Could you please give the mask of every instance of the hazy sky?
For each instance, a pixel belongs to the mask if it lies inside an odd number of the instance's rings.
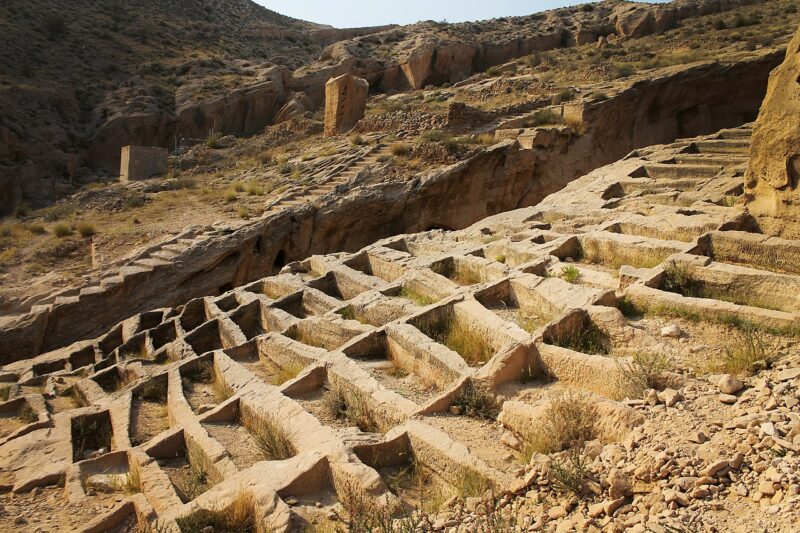
[[[525,15],[553,8],[585,3],[587,0],[580,1],[576,0],[255,0],[267,8],[292,17],[342,28],[380,25],[392,23],[403,24],[413,23],[422,20],[431,20],[457,22],[468,20],[480,20],[506,16]]]

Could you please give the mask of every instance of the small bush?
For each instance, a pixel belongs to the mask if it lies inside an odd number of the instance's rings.
[[[235,191],[229,189],[224,192],[223,195],[225,202],[230,203],[236,201],[237,197],[237,195]]]
[[[733,375],[748,376],[752,375],[758,371],[770,367],[776,357],[772,351],[772,347],[768,345],[762,332],[754,327],[745,326],[734,331],[727,346],[721,364],[722,370]]]
[[[624,63],[614,63],[612,66],[612,77],[616,79],[627,77],[631,76],[636,73],[636,69],[633,65]]]
[[[367,144],[365,139],[359,134],[354,134],[350,136],[350,143],[354,146],[362,146],[366,144]]]
[[[580,276],[580,271],[577,267],[569,265],[562,267],[561,274],[561,278],[565,281],[572,284],[576,283]]]
[[[46,233],[46,228],[41,224],[35,223],[27,226],[28,231],[33,234],[36,235],[41,235],[45,233]]]
[[[491,67],[486,70],[486,74],[491,77],[495,77],[501,75],[502,71],[499,67],[495,66]]]
[[[246,188],[244,184],[245,183],[239,182],[238,181],[234,183],[232,187],[234,191],[238,193],[245,192]]]
[[[260,185],[256,182],[252,181],[246,185],[246,191],[249,196],[260,196],[265,194],[265,188]]]
[[[293,457],[297,454],[296,450],[283,429],[276,419],[269,415],[259,416],[248,417],[243,420],[243,425],[250,431],[258,446],[268,460],[285,460]]]
[[[462,412],[468,416],[492,420],[497,416],[498,410],[497,403],[492,395],[476,387],[472,382],[468,382],[459,395],[454,401],[454,405],[461,408]]]
[[[4,386],[0,386],[0,400],[4,402],[8,400],[10,395],[11,390],[11,386],[9,385],[2,385]]]
[[[620,396],[629,396],[635,398],[640,398],[646,389],[661,389],[661,374],[671,368],[671,361],[668,356],[657,353],[637,353],[632,356],[630,363],[618,363],[621,375]]]
[[[601,102],[609,99],[609,95],[604,92],[600,91],[595,91],[590,94],[590,99],[595,102]]]
[[[571,492],[578,495],[582,494],[588,472],[587,466],[589,462],[581,447],[570,448],[565,454],[565,457],[555,459],[550,465],[550,469],[553,487],[560,492]]]
[[[221,135],[212,131],[210,131],[207,137],[206,142],[206,146],[209,148],[215,149],[219,148],[219,142]]]
[[[53,228],[53,233],[56,237],[61,238],[67,237],[73,233],[69,225],[62,223],[58,223]]]
[[[574,99],[577,93],[572,89],[564,89],[552,97],[551,101],[555,105],[570,101]]]
[[[544,109],[535,113],[527,122],[526,127],[532,127],[561,124],[563,122],[563,118],[552,110],[548,109]]]
[[[86,221],[82,221],[77,224],[76,228],[78,232],[83,238],[90,237],[96,234],[96,229],[94,225]]]
[[[249,208],[246,206],[239,206],[237,209],[237,215],[241,218],[245,220],[249,220],[251,216]]]
[[[535,433],[526,438],[526,447],[530,448],[529,452],[548,453],[553,453],[568,449],[582,446],[585,442],[595,439],[597,435],[597,428],[598,412],[595,404],[582,394],[571,392],[566,392],[552,398]]]
[[[405,143],[394,143],[390,145],[390,153],[395,156],[399,157],[403,156],[407,156],[411,151],[411,149],[409,145]]]

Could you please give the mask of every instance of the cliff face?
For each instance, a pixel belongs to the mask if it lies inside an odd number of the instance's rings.
[[[800,146],[800,28],[789,45],[784,63],[771,74],[767,92],[754,129],[751,156],[745,184],[748,197],[748,209],[759,218],[763,232],[791,238],[800,236]]]

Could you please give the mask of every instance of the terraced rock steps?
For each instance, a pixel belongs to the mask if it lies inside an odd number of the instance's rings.
[[[192,300],[182,306],[134,315],[102,336],[2,368],[7,393],[0,458],[20,458],[13,470],[3,463],[2,483],[17,492],[52,483],[64,475],[67,499],[91,502],[103,483],[125,496],[115,509],[84,529],[94,531],[116,527],[135,516],[140,523],[175,529],[236,504],[255,523],[279,532],[329,522],[355,494],[412,508],[439,497],[524,493],[534,480],[528,457],[544,441],[547,412],[566,398],[578,398],[596,414],[596,438],[605,443],[623,441],[643,420],[639,398],[643,390],[632,353],[655,353],[681,344],[640,326],[637,313],[647,311],[717,323],[749,324],[772,334],[795,334],[800,324],[796,299],[800,244],[755,234],[751,218],[735,202],[749,127],[724,131],[712,140],[689,140],[641,151],[579,180],[537,206],[496,215],[459,232],[432,231],[386,239],[352,254],[317,256],[285,266],[280,273],[213,297]],[[68,395],[76,404],[50,407]],[[735,294],[723,288],[743,287]]]

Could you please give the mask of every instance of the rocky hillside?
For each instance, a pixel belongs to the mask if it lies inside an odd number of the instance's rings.
[[[45,205],[104,175],[115,175],[120,147],[129,143],[173,147],[178,139],[205,139],[211,131],[249,135],[274,122],[284,104],[293,101],[293,93],[304,92],[319,107],[324,83],[330,76],[351,72],[367,77],[374,90],[391,92],[456,82],[467,76],[532,52],[591,42],[599,38],[630,39],[677,27],[684,19],[753,4],[752,0],[682,0],[656,5],[614,1],[589,4],[521,17],[457,24],[427,22],[405,27],[336,30],[284,17],[247,0],[172,0],[167,2],[106,0],[102,2],[41,0],[21,4],[5,2],[0,8],[0,44],[6,52],[0,62],[0,215]]]
[[[0,204],[18,203],[23,198],[30,202],[59,196],[58,186],[70,186],[57,178],[81,179],[85,150],[95,132],[114,117],[162,112],[170,113],[184,101],[200,101],[229,93],[234,87],[257,83],[265,69],[277,64],[296,67],[316,57],[322,48],[308,34],[317,26],[272,12],[248,0],[130,0],[125,2],[118,0],[33,0],[29,2],[2,2],[0,10],[0,93]]]

